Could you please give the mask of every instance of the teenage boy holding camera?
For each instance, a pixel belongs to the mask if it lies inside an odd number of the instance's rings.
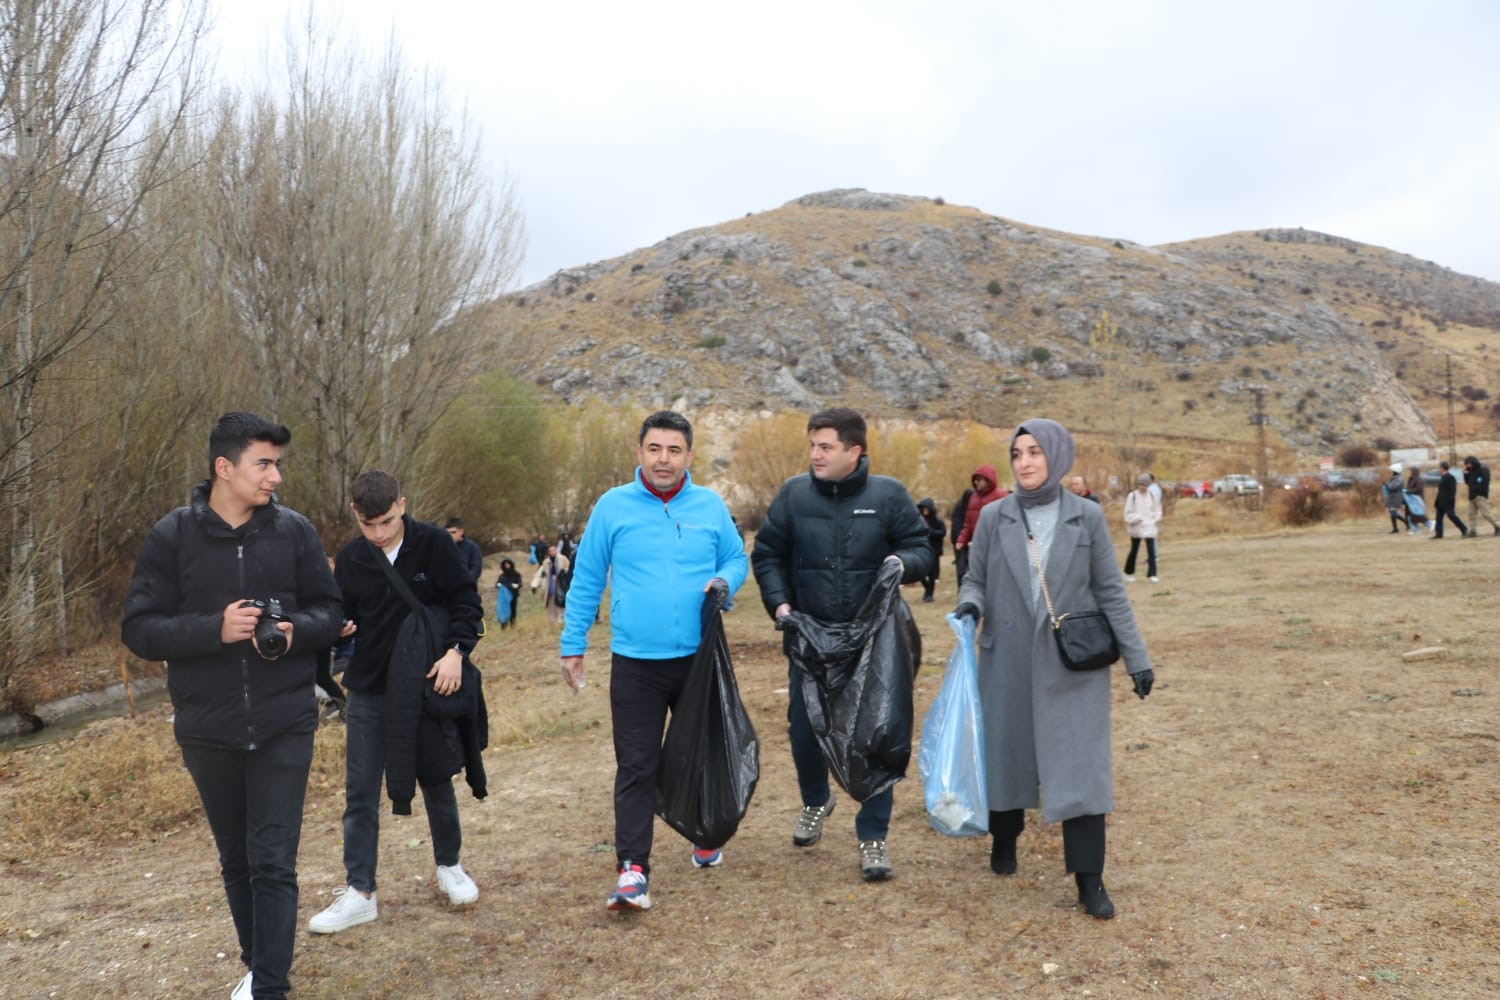
[[[296,867],[305,792],[318,719],[314,689],[315,653],[336,641],[342,622],[340,596],[318,536],[307,519],[276,501],[282,448],[290,441],[290,430],[254,414],[235,412],[221,416],[210,433],[210,478],[195,488],[189,505],[168,513],[150,531],[140,551],[125,603],[121,633],[127,648],[144,660],[166,660],[176,736],[217,845],[226,894],[247,972],[231,996],[236,999],[285,997],[293,951],[298,897]],[[271,625],[287,646],[279,656],[271,655],[278,644],[262,627]],[[261,620],[273,600],[280,605],[282,621]]]

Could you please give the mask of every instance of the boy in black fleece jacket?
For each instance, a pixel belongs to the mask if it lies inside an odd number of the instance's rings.
[[[312,918],[308,929],[315,933],[335,933],[375,919],[380,787],[385,768],[385,694],[398,634],[411,609],[379,562],[386,559],[421,604],[446,612],[447,626],[442,655],[426,673],[439,696],[459,690],[463,661],[478,641],[484,612],[475,584],[464,570],[451,538],[439,527],[411,519],[395,477],[373,469],[360,475],[353,484],[352,505],[362,536],[348,542],[337,555],[334,575],[344,599],[344,613],[353,623],[358,638],[343,680],[349,692],[346,719],[346,806],[344,814],[344,859],[349,885],[330,906]],[[477,900],[478,888],[459,864],[461,834],[456,797],[450,778],[421,786],[432,838],[438,885],[456,906]]]

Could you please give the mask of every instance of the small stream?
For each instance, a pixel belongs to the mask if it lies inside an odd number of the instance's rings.
[[[76,735],[91,723],[108,718],[130,716],[130,702],[124,697],[122,685],[115,685],[107,691],[74,696],[40,709],[38,715],[49,722],[38,730],[18,735],[0,735],[0,753],[50,744]],[[146,690],[137,690],[144,683],[140,680],[131,682],[136,713],[142,714],[170,700],[163,679],[153,684],[145,684]]]

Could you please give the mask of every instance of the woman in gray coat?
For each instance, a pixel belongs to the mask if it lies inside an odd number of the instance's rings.
[[[1055,421],[1035,418],[1020,425],[1011,437],[1011,462],[1018,486],[1016,494],[983,510],[971,547],[969,571],[960,589],[957,613],[983,623],[978,635],[979,682],[985,729],[985,758],[994,872],[1007,876],[1017,870],[1017,840],[1024,827],[1024,810],[1042,805],[1044,822],[1062,822],[1066,868],[1075,874],[1080,904],[1089,915],[1108,920],[1115,910],[1102,882],[1105,853],[1105,814],[1113,810],[1109,669],[1080,672],[1065,668],[1052,635],[1036,563],[1040,560],[1056,614],[1101,610],[1110,623],[1137,694],[1145,699],[1155,681],[1151,663],[1136,625],[1100,507],[1058,487],[1075,459],[1072,436]]]

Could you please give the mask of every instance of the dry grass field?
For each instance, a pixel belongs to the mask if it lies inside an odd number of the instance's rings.
[[[1144,703],[1118,678],[1113,723],[1117,795],[1106,878],[1119,913],[1098,923],[1077,911],[1057,829],[1034,821],[1021,840],[1021,873],[1002,880],[987,869],[988,840],[948,840],[929,829],[916,776],[898,788],[890,845],[897,878],[872,886],[859,881],[850,802],[843,798],[817,847],[797,850],[789,841],[797,794],[784,731],[786,674],[776,638],[749,583],[727,621],[741,687],[762,739],[761,782],[749,813],[719,869],[692,870],[684,843],[659,823],[650,912],[621,917],[603,909],[612,874],[606,627],[596,628],[589,687],[573,697],[559,680],[553,635],[530,604],[518,632],[492,632],[481,649],[493,726],[487,801],[460,794],[466,833],[463,861],[483,892],[475,907],[453,911],[438,897],[420,804],[415,817],[384,817],[379,921],[329,938],[299,934],[293,980],[297,998],[663,997],[936,998],[977,996],[1251,998],[1500,996],[1500,786],[1498,538],[1432,540],[1387,534],[1380,516],[1294,532],[1220,504],[1179,503],[1165,524],[1160,585],[1132,584],[1136,608],[1156,664],[1158,688]],[[164,708],[138,719],[98,724],[68,742],[0,756],[0,998],[224,997],[241,974],[209,836],[171,742]],[[340,884],[341,728],[323,727],[299,862],[304,923]],[[938,689],[950,643],[940,615],[953,606],[953,578],[942,578],[938,604],[912,604],[927,641],[917,697],[923,709]],[[1404,652],[1441,645],[1439,657],[1406,661]]]

